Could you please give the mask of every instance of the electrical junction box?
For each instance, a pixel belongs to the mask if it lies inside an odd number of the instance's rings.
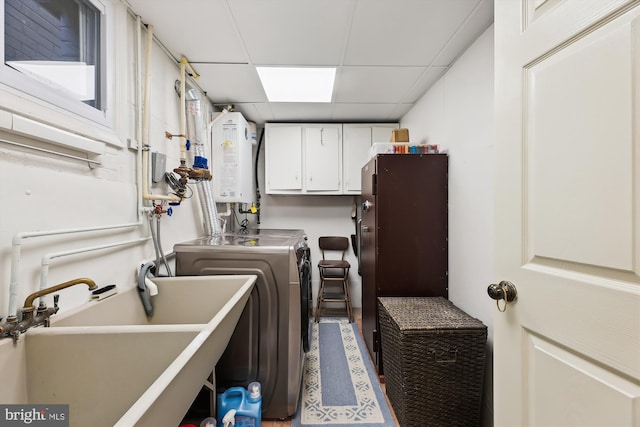
[[[166,155],[158,152],[152,152],[152,182],[154,183],[163,182],[166,169]]]
[[[212,161],[211,159],[213,197],[216,203],[253,203],[255,199],[255,186],[254,169],[252,159],[252,151],[255,140],[254,135],[242,114],[238,112],[230,112],[223,115],[213,126],[211,131],[212,151]]]

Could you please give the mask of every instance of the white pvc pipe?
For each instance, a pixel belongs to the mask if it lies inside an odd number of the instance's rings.
[[[228,220],[224,217],[230,217],[232,212],[231,205],[231,203],[226,203],[227,212],[218,213],[218,217],[222,220],[222,232],[225,233]]]
[[[225,212],[218,213],[218,217],[223,220],[223,230],[221,231],[225,232],[226,230],[226,228],[227,220],[223,218],[228,217],[230,217],[232,212],[231,205],[231,203],[226,203],[226,205],[227,211]]]
[[[141,243],[148,241],[152,237],[144,237],[142,238],[134,239],[126,241],[115,242],[106,244],[82,248],[78,248],[69,250],[46,254],[42,258],[41,263],[42,267],[40,285],[41,290],[47,288],[49,266],[52,260],[58,258],[83,253],[104,249]]]
[[[180,161],[182,162],[186,161],[186,96],[185,92],[186,88],[186,78],[185,73],[186,65],[186,61],[183,57],[180,61],[180,122],[179,126],[180,140]]]
[[[149,109],[150,93],[150,80],[151,74],[150,70],[151,64],[151,56],[153,33],[153,25],[147,25],[147,35],[145,57],[145,63],[143,93],[143,105],[142,128],[142,132],[141,136],[143,147],[149,144],[149,125],[150,113]]]
[[[212,128],[227,112],[228,114],[228,110],[225,108],[210,122],[209,123],[207,129],[208,134],[210,135],[211,133]]]
[[[227,216],[230,216],[232,212],[231,207],[231,203],[226,203],[226,205],[227,211],[225,212],[219,213],[218,216],[220,218]]]
[[[10,277],[10,288],[9,297],[8,316],[15,316],[17,312],[17,298],[19,283],[19,270],[21,259],[21,247],[23,240],[30,238],[66,234],[79,233],[93,231],[109,230],[136,227],[142,225],[142,222],[130,223],[71,229],[47,230],[32,232],[22,232],[13,236],[12,243],[12,253]]]
[[[147,25],[147,39],[145,57],[145,72],[144,83],[143,106],[142,129],[142,143],[143,147],[142,154],[142,196],[144,200],[163,200],[176,202],[180,202],[181,198],[175,195],[154,195],[150,193],[148,181],[149,145],[150,94],[151,90],[150,85],[151,52],[153,43],[153,25]]]
[[[143,79],[142,62],[142,24],[140,16],[136,15],[136,45],[137,49],[136,54],[135,68],[137,84],[136,93],[136,137],[137,145],[136,168],[136,183],[138,214],[138,219],[141,220],[141,215],[145,212],[153,211],[153,207],[144,205],[143,190],[143,182],[142,165],[143,167],[142,154],[143,110],[142,101],[143,103],[143,86],[141,83]]]

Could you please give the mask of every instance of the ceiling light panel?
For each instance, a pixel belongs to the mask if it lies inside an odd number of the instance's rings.
[[[336,69],[327,67],[319,68],[314,68],[306,67],[302,68],[294,67],[256,67],[259,76],[268,99],[271,102],[331,102]]]

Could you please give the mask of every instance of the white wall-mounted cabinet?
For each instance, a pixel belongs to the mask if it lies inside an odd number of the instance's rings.
[[[341,168],[342,160],[342,125],[336,124],[304,125],[303,151],[305,184],[305,191],[310,192],[340,192],[342,181],[342,172]]]
[[[371,145],[375,142],[386,142],[390,141],[392,130],[398,128],[398,123],[379,123],[375,124],[359,123],[343,124],[343,194],[360,194],[361,190],[361,168],[366,164],[369,159],[369,152]]]
[[[360,194],[360,173],[362,167],[368,160],[369,150],[373,142],[386,142],[390,140],[392,129],[398,128],[398,123],[358,124],[309,124],[267,123],[265,127],[265,178],[267,194],[324,194],[328,195],[345,194]]]
[[[265,124],[266,135],[265,154],[265,178],[267,194],[276,193],[296,193],[302,191],[302,127],[299,125],[277,125]]]
[[[265,178],[267,194],[340,194],[342,182],[342,124],[276,124],[266,123],[265,128]]]

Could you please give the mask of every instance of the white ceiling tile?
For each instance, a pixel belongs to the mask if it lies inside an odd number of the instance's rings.
[[[194,68],[201,75],[197,81],[200,86],[207,92],[208,97],[218,103],[255,102],[266,102],[267,100],[264,90],[259,80],[255,67],[248,65],[224,64],[193,63]]]
[[[449,65],[473,43],[490,25],[493,21],[494,6],[492,0],[483,0],[476,8],[465,24],[461,27],[447,43],[435,59],[432,65]]]
[[[269,121],[398,121],[451,64],[493,21],[493,0],[174,0],[125,0],[135,14],[140,15],[143,22],[154,26],[154,34],[176,60],[185,55],[200,75],[197,83],[215,104],[234,104],[248,119],[260,124]],[[338,66],[332,104],[268,103],[256,71],[255,65]],[[173,92],[165,95],[156,93],[156,98],[172,98]]]
[[[281,0],[259,1],[234,1],[229,2],[236,23],[240,31],[251,62],[256,65],[338,65],[341,59],[348,26],[350,3],[343,0]]]
[[[254,109],[260,114],[260,116],[264,118],[265,121],[271,121],[275,120],[275,117],[271,108],[271,104],[269,103],[261,103],[259,104],[253,104]]]
[[[235,105],[235,111],[240,111],[247,121],[251,121],[257,123],[261,123],[273,121],[274,117],[271,111],[270,107],[268,103],[240,103]]]
[[[342,67],[336,77],[334,101],[340,103],[370,103],[374,102],[387,103],[401,102],[403,96],[417,81],[424,69],[420,67]]]
[[[144,23],[153,25],[155,35],[178,60],[183,55],[191,62],[247,63],[248,59],[245,53],[239,36],[236,30],[225,0],[180,0],[179,5],[173,0],[127,0],[135,13],[139,15]]]
[[[396,107],[396,104],[376,104],[336,103],[334,110],[334,116],[338,121],[365,122],[376,122],[385,121],[394,122],[399,120],[400,116],[393,115]]]
[[[332,120],[333,104],[329,103],[270,103],[271,109],[273,113],[275,121],[312,121],[319,122]]]
[[[430,64],[441,48],[465,20],[479,0],[419,0],[385,1],[365,0],[358,2],[349,38],[349,43],[344,61],[344,65],[394,65],[405,66],[410,65],[425,66]]]

